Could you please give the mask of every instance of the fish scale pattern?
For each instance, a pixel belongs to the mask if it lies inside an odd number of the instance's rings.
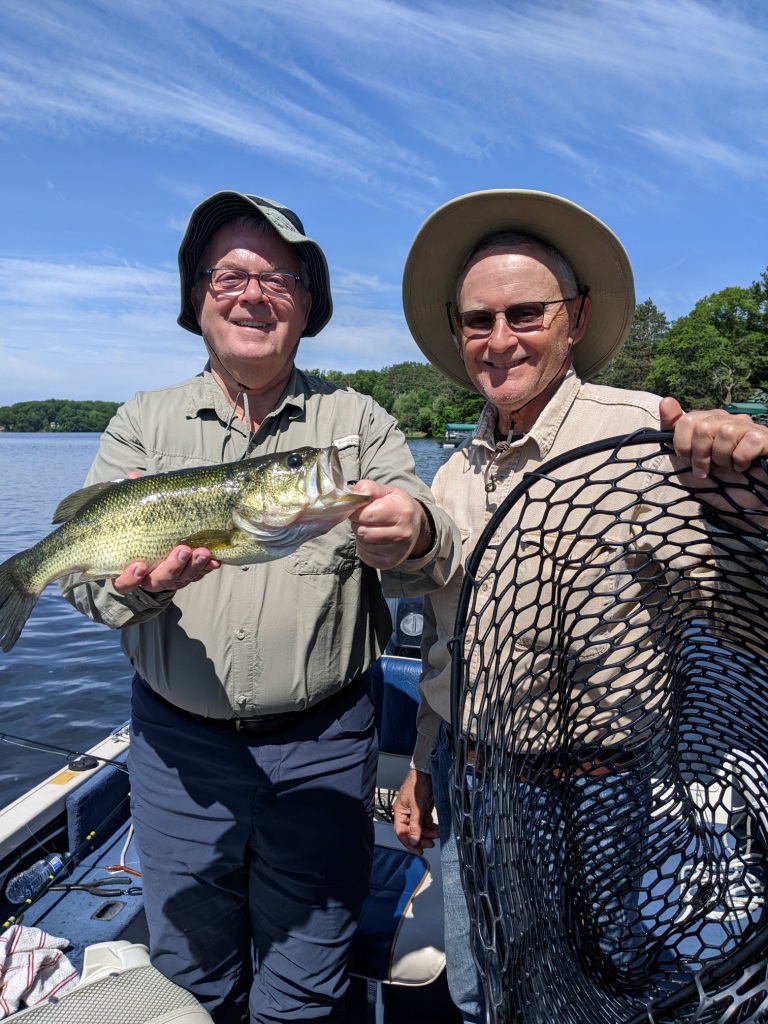
[[[470,913],[473,946],[493,1024],[640,1024],[687,1021],[727,1024],[768,1021],[768,557],[768,474],[764,463],[743,476],[696,478],[671,450],[669,434],[646,432],[596,443],[546,463],[513,491],[490,520],[466,566],[453,650],[454,823]]]

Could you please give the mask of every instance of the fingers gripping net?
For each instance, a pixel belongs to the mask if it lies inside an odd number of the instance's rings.
[[[768,878],[768,538],[768,476],[762,467],[728,481],[694,479],[664,443],[670,435],[648,432],[598,443],[549,462],[512,492],[493,516],[466,566],[453,651],[454,821],[478,964],[492,1021],[588,1024],[657,1021],[768,1021],[766,882]]]

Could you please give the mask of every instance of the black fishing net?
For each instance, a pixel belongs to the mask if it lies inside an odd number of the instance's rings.
[[[729,480],[695,479],[670,452],[668,435],[648,432],[586,446],[526,477],[495,512],[466,566],[453,651],[454,819],[477,959],[492,1023],[559,1024],[768,1021],[766,886],[768,882],[768,580],[768,477],[763,466]]]

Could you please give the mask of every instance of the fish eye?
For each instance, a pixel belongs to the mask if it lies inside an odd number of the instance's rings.
[[[303,457],[296,453],[292,453],[287,460],[287,464],[289,468],[294,469],[301,467],[303,464]]]

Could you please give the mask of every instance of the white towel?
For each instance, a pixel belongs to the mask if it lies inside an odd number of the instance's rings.
[[[21,1006],[33,1006],[53,996],[59,996],[74,987],[79,982],[79,975],[62,951],[69,946],[68,940],[51,936],[37,928],[20,925],[11,925],[0,937],[0,1018],[6,1017],[18,1010]]]

